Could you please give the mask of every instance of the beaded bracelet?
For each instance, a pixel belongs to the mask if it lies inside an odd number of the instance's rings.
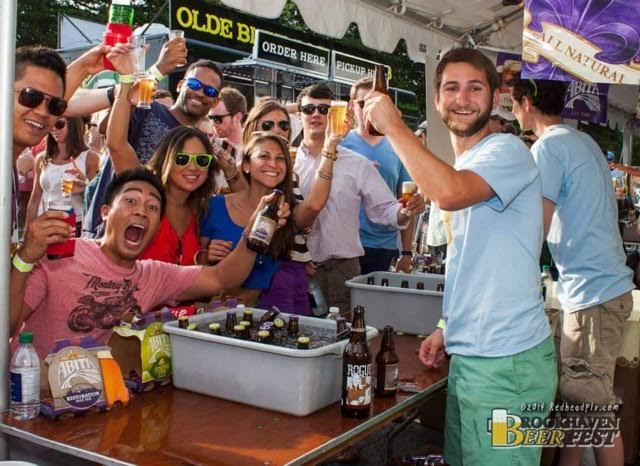
[[[316,171],[319,177],[326,180],[331,181],[333,177],[333,175],[327,173],[320,169],[316,169],[318,170]]]
[[[327,150],[322,150],[321,153],[321,155],[335,162],[336,161],[338,157],[337,155],[337,151],[333,152],[325,151]]]

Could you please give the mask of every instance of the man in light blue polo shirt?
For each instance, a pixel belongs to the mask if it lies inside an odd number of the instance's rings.
[[[539,259],[542,242],[542,195],[538,171],[526,146],[513,135],[491,133],[488,122],[491,111],[499,101],[499,78],[493,63],[477,49],[455,49],[446,53],[437,65],[435,76],[435,105],[449,130],[456,158],[455,169],[429,152],[402,122],[399,113],[387,96],[376,93],[367,98],[363,114],[389,141],[420,189],[443,210],[443,220],[449,240],[443,311],[444,321],[420,346],[420,359],[428,367],[438,367],[445,359],[444,349],[452,355],[449,368],[445,438],[445,461],[451,465],[539,465],[541,449],[538,445],[504,448],[509,436],[500,434],[500,414],[545,419],[555,395],[557,377],[555,353],[540,291]]]
[[[622,339],[623,326],[632,309],[633,271],[625,265],[625,257],[617,224],[617,208],[606,158],[599,147],[591,137],[562,122],[561,113],[564,106],[565,84],[559,81],[525,80],[516,79],[513,90],[513,111],[523,130],[532,129],[538,138],[531,149],[541,174],[544,200],[544,226],[550,251],[559,271],[557,293],[564,312],[561,345],[562,374],[560,380],[560,392],[564,401],[577,404],[592,403],[602,406],[609,406],[616,403],[613,387],[615,365]],[[624,461],[622,438],[617,435],[612,446],[594,448],[598,465],[622,465]],[[567,466],[580,464],[583,448],[565,448],[561,452],[561,465]]]
[[[412,180],[387,139],[383,136],[370,135],[366,129],[362,116],[362,107],[365,97],[373,87],[372,78],[363,78],[354,83],[350,92],[350,97],[354,102],[354,113],[358,123],[357,127],[348,133],[341,145],[365,157],[374,164],[392,193],[400,198],[402,183]],[[367,217],[365,210],[360,208],[360,239],[364,248],[364,256],[360,257],[361,274],[366,274],[376,271],[388,271],[393,260],[399,257],[398,250],[398,234],[400,234],[401,242],[400,258],[396,266],[396,270],[409,273],[411,268],[412,246],[414,231],[414,217],[412,217],[407,228],[399,232],[394,229],[374,223]]]

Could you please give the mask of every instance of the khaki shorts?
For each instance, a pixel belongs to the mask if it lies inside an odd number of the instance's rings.
[[[560,393],[563,400],[570,403],[593,403],[597,405],[612,405],[617,401],[613,391],[613,384],[616,361],[621,345],[624,324],[632,311],[633,303],[631,291],[618,297],[596,306],[570,313],[564,312],[560,349],[561,361]]]

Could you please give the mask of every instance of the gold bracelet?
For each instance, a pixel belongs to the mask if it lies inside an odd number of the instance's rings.
[[[317,169],[316,171],[319,177],[326,180],[331,181],[333,177],[333,175],[331,174],[329,174],[320,169]]]
[[[226,177],[226,174],[225,177],[226,181],[230,184],[232,184],[238,181],[240,176],[240,170],[236,168],[236,170],[234,174],[230,177]]]
[[[337,150],[333,152],[330,152],[326,150],[322,150],[321,153],[322,156],[327,158],[335,162],[336,161],[338,157],[337,154]]]

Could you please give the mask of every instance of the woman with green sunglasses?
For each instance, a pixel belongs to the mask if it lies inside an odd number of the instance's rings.
[[[153,259],[183,265],[193,265],[199,248],[198,233],[198,218],[206,207],[208,198],[213,194],[215,189],[214,174],[218,171],[219,167],[213,155],[213,148],[207,136],[198,129],[185,126],[177,126],[166,133],[160,141],[146,167],[158,176],[166,189],[167,197],[167,206],[158,231],[154,239],[138,259]],[[107,143],[114,168],[117,173],[141,165],[127,138],[131,105],[125,92],[119,91],[110,116],[107,131]]]

